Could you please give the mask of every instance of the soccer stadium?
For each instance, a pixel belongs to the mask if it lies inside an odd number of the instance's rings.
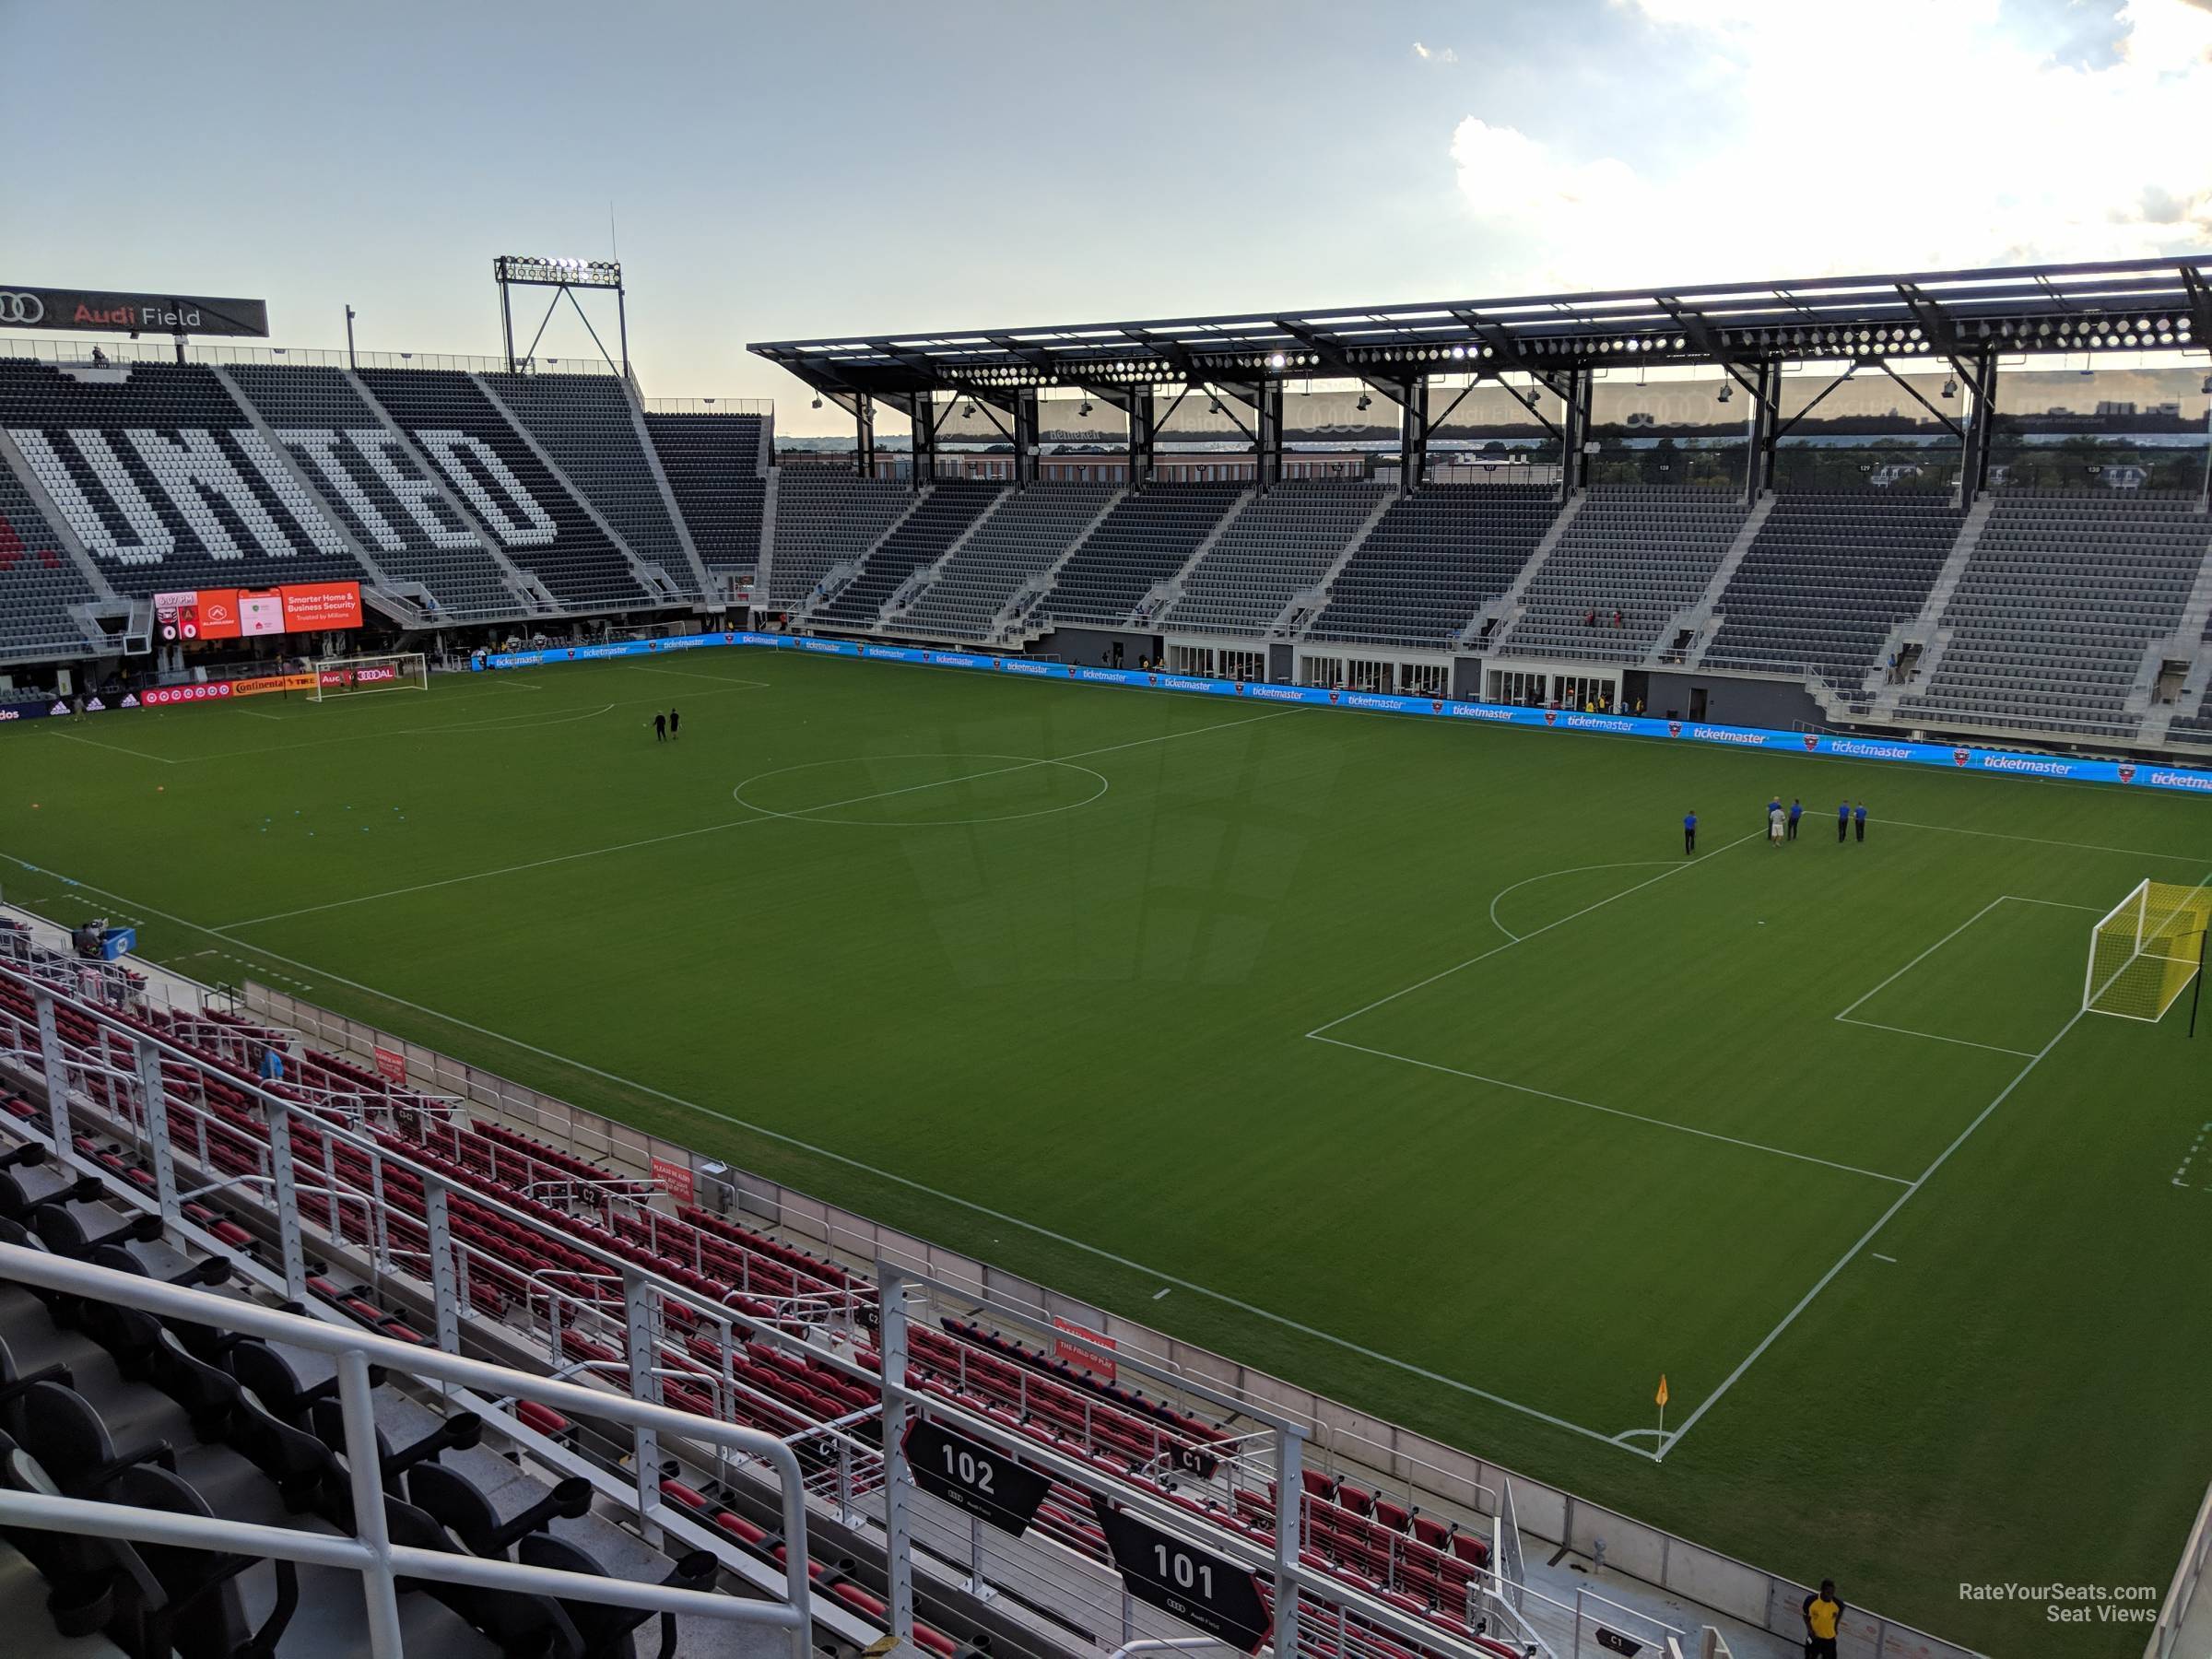
[[[1751,222],[1721,279],[1406,302],[1379,260],[1366,299],[1208,313],[1053,312],[1051,280],[967,276],[965,311],[932,322],[892,262],[834,334],[743,343],[746,395],[651,395],[632,352],[694,325],[656,311],[654,262],[475,252],[499,303],[476,355],[378,349],[323,338],[271,300],[0,277],[0,1593],[9,1659],[849,1658],[1082,1659],[1234,1651],[1282,1659],[1934,1659],[2212,1656],[2212,1010],[2201,1009],[2212,902],[2212,252],[2116,257],[1775,276]]]

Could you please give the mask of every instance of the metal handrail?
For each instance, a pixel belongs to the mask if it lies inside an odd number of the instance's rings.
[[[641,401],[646,413],[669,413],[766,416],[773,415],[774,400],[767,398],[741,397],[649,397]]]
[[[263,1556],[355,1570],[363,1575],[371,1651],[377,1659],[404,1659],[394,1583],[400,1576],[759,1623],[790,1631],[792,1659],[806,1659],[810,1644],[805,1491],[797,1459],[784,1443],[768,1434],[229,1298],[16,1246],[0,1244],[0,1278],[322,1353],[335,1361],[358,1534],[335,1538],[215,1517],[169,1513],[92,1500],[0,1490],[0,1524]],[[786,1600],[767,1601],[395,1546],[385,1535],[370,1369],[371,1365],[501,1397],[517,1397],[727,1448],[761,1460],[777,1471],[786,1555]]]
[[[347,351],[336,349],[198,344],[184,343],[182,360],[187,364],[253,365],[434,370],[505,373],[511,369],[505,358],[453,353]],[[174,364],[180,361],[177,344],[166,339],[101,342],[0,337],[0,357],[100,367],[132,367],[147,364]],[[615,376],[620,371],[596,357],[517,359],[512,366],[516,371]]]

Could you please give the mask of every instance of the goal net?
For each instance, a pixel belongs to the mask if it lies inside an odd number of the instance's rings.
[[[310,700],[319,701],[340,696],[405,689],[429,689],[427,658],[421,653],[321,659],[314,664],[314,684]]]
[[[2082,1004],[2085,1010],[2152,1022],[2159,1020],[2202,969],[2208,919],[2212,921],[2212,890],[2203,884],[2193,886],[2145,880],[2094,926]]]

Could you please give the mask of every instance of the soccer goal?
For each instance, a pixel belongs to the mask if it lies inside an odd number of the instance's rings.
[[[339,696],[405,689],[428,690],[427,657],[421,653],[402,653],[391,655],[331,658],[315,661],[311,700],[320,701]]]
[[[2159,1021],[2204,969],[2207,923],[2212,919],[2212,888],[2145,880],[2093,927],[2083,1002],[2084,1010],[2151,1022]]]

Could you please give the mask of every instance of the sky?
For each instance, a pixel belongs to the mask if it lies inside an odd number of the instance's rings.
[[[773,396],[782,433],[850,429],[746,342],[884,333],[2212,251],[2212,0],[1556,0],[1447,5],[1371,0],[1122,0],[1112,6],[951,0],[938,6],[452,0],[196,1],[1,0],[0,282],[266,297],[277,345],[339,347],[351,302],[362,349],[496,354],[495,253],[623,258],[629,292],[631,359],[649,396]],[[572,317],[548,329],[541,356],[590,349]]]

